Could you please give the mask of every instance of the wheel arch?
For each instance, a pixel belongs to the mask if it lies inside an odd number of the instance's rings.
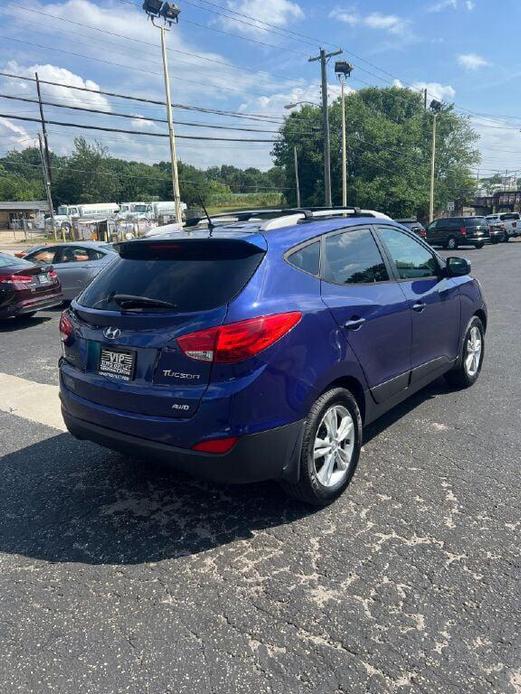
[[[483,309],[479,309],[473,314],[480,319],[483,325],[485,333],[487,330],[487,316],[484,310]]]
[[[340,387],[348,389],[351,392],[355,399],[359,408],[362,422],[365,422],[366,408],[366,394],[363,385],[359,380],[352,376],[344,376],[334,380],[325,387],[320,395],[333,388]]]

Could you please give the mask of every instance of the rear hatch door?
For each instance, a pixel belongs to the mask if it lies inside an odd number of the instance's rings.
[[[212,362],[196,361],[186,356],[177,346],[177,337],[190,332],[220,325],[225,321],[228,304],[245,286],[262,260],[265,250],[265,238],[255,234],[248,238],[209,238],[207,234],[203,237],[172,239],[148,239],[119,244],[120,257],[101,272],[71,307],[71,317],[75,330],[74,340],[65,349],[65,357],[71,369],[64,369],[65,385],[82,397],[99,404],[129,412],[162,417],[190,417],[196,410],[210,380]]]

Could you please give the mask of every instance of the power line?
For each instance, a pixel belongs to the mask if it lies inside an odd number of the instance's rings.
[[[134,114],[129,114],[69,105],[42,100],[41,104],[53,107],[70,109],[90,113],[116,117],[121,117],[129,119],[146,121],[150,122],[166,123],[168,120],[153,117]],[[274,130],[259,129],[206,123],[201,123],[182,121],[176,120],[176,124],[193,127],[199,127],[215,129],[233,130],[250,132],[254,132],[278,134],[278,131]],[[16,96],[0,93],[0,98],[37,104],[40,102],[36,99]],[[299,135],[314,134],[310,131],[299,131]],[[22,112],[18,110],[18,115]]]
[[[168,134],[128,130],[108,127],[57,121],[46,119],[47,123],[64,127],[71,127],[83,129],[120,133],[153,137],[168,137]],[[223,138],[217,137],[205,136],[177,135],[176,137],[183,139],[211,141],[215,140],[239,142],[261,142],[273,144],[276,140],[264,139]],[[4,118],[41,123],[41,119],[25,116],[20,116],[13,114],[0,114],[0,118]]]
[[[180,109],[230,117],[273,123],[284,122],[284,118],[253,113],[244,113],[198,106],[174,103],[172,107]],[[52,86],[56,86],[68,89],[127,100],[160,106],[165,106],[165,102],[160,100],[147,98],[90,88],[82,86],[72,85],[62,83],[48,80],[40,79],[40,83]],[[35,82],[35,78],[31,77],[0,71],[0,76],[27,81]]]

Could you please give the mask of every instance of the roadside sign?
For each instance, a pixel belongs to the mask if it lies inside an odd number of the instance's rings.
[[[454,212],[455,208],[455,202],[453,201],[451,201],[447,203],[447,211],[452,212]]]

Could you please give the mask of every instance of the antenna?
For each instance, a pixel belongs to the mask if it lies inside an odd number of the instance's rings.
[[[208,222],[209,235],[211,238],[213,230],[215,228],[215,224],[213,223],[211,219],[204,203],[201,197],[199,197],[199,202],[204,212]]]

